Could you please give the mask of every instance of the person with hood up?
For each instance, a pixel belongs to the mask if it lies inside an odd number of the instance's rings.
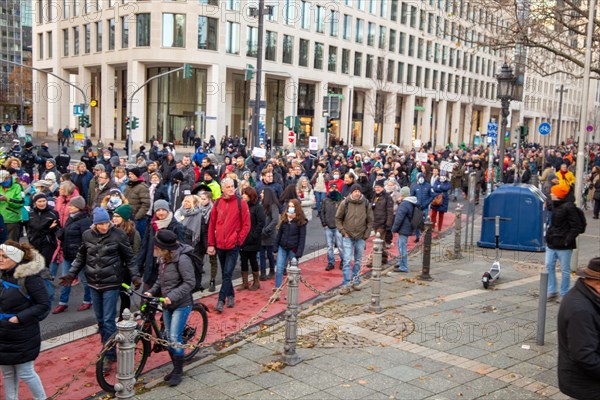
[[[441,171],[440,175],[435,181],[432,188],[434,192],[434,198],[441,194],[443,200],[441,205],[436,205],[432,206],[431,220],[432,222],[432,231],[435,231],[437,222],[437,228],[438,232],[441,232],[443,224],[445,214],[448,210],[449,197],[449,193],[451,189],[451,186],[447,179],[446,171]]]
[[[406,273],[408,270],[408,252],[407,247],[408,237],[415,233],[414,232],[411,222],[412,217],[415,207],[419,207],[416,196],[411,196],[410,189],[406,186],[400,190],[400,195],[401,201],[396,212],[393,225],[391,229],[392,233],[398,233],[398,237],[397,241],[399,256],[399,265],[392,271]]]
[[[132,212],[136,227],[141,237],[144,237],[147,223],[147,218],[146,216],[151,204],[148,187],[142,176],[141,178],[142,172],[139,168],[130,168],[128,175],[129,180],[127,183],[124,194],[132,208]]]
[[[201,182],[196,185],[192,191],[193,195],[197,193],[203,189],[211,192],[213,201],[216,201],[216,199],[220,198],[222,194],[221,187],[215,178],[215,172],[212,170],[207,170],[201,177]]]
[[[425,176],[422,172],[417,175],[417,180],[411,189],[410,195],[416,197],[417,203],[421,208],[425,219],[428,215],[428,209],[431,202],[434,198],[434,193],[432,188],[430,184],[426,182]],[[416,237],[415,242],[419,242],[420,238],[420,231],[418,228],[415,233]]]
[[[0,170],[0,214],[2,215],[7,231],[7,235],[8,239],[18,242],[21,235],[21,228],[22,214],[21,210],[24,204],[22,187],[18,183],[13,181],[14,179],[8,171],[4,170]]]
[[[56,167],[56,163],[55,159],[51,158],[45,161],[45,168],[44,172],[40,174],[41,178],[39,179],[49,179],[48,176],[49,174],[53,173],[55,178],[56,183],[60,178],[61,174]]]
[[[336,225],[338,230],[342,236],[343,253],[343,280],[340,294],[348,294],[352,289],[359,290],[361,261],[366,242],[370,235],[373,223],[373,212],[369,202],[362,193],[360,185],[355,184],[350,187],[350,193],[340,205],[336,213]],[[350,263],[354,260],[352,271],[350,269]]]
[[[118,188],[112,188],[109,193],[103,200],[101,204],[101,207],[105,208],[108,212],[111,219],[116,209],[122,205],[129,203],[127,199]]]
[[[181,206],[184,197],[191,194],[191,190],[192,188],[189,184],[185,179],[184,174],[180,171],[176,171],[172,177],[171,196],[170,194],[171,202],[171,211],[174,212],[178,210]]]
[[[35,161],[39,163],[39,175],[42,176],[45,170],[46,162],[47,159],[52,159],[53,157],[50,153],[48,149],[48,143],[45,141],[40,144],[40,148],[37,153],[38,159],[39,160]],[[44,178],[39,178],[42,179]]]

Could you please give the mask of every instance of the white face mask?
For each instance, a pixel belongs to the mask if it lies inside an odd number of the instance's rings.
[[[440,177],[440,181],[442,182],[446,182],[447,178],[445,176],[441,176],[443,177]]]
[[[424,182],[424,178],[419,178],[418,181],[418,183],[423,184]]]

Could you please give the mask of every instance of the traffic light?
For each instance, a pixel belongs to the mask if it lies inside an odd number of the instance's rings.
[[[188,79],[192,77],[192,66],[189,64],[184,64],[184,72],[183,77],[184,79]]]
[[[333,120],[332,118],[328,118],[327,121],[327,129],[330,130],[333,128]]]
[[[294,116],[294,124],[293,129],[296,134],[299,134],[300,132],[300,127],[301,123],[300,118],[296,116],[295,118]]]
[[[87,128],[91,127],[90,121],[89,119],[89,115],[83,115],[79,116],[79,126],[82,127],[87,127]]]
[[[250,81],[253,79],[255,71],[254,66],[250,64],[247,64],[245,71],[245,81]]]
[[[521,126],[520,129],[520,139],[521,143],[525,143],[527,142],[528,132],[528,127],[526,126]]]
[[[131,129],[136,129],[139,125],[139,119],[137,117],[133,117],[132,121],[131,122]]]
[[[126,129],[130,129],[130,119],[131,118],[127,117],[125,119],[125,127]]]
[[[84,127],[85,125],[84,120],[84,116],[82,115],[78,117],[79,121],[79,125],[80,127]]]

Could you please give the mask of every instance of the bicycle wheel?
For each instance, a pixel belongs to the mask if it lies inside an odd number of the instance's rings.
[[[102,389],[109,393],[115,393],[114,385],[117,383],[116,373],[117,373],[116,363],[107,374],[103,372],[103,364],[108,348],[114,343],[116,332],[107,342],[104,346],[101,352],[98,360],[96,364],[96,379]],[[134,360],[135,378],[137,379],[142,372],[148,357],[150,355],[151,349],[150,343],[138,336],[135,341]]]
[[[207,332],[208,324],[207,309],[205,305],[201,303],[195,303],[192,308],[182,335],[184,345],[185,344],[190,344],[199,345],[205,340]],[[191,349],[184,349],[184,360],[189,361],[197,354],[200,349],[198,347]]]

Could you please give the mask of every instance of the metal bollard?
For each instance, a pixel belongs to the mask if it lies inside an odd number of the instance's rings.
[[[366,308],[366,312],[381,313],[385,310],[380,306],[381,286],[382,256],[384,241],[381,239],[379,231],[373,242],[372,272],[371,275],[371,304]]]
[[[455,213],[455,230],[454,253],[454,257],[457,259],[462,258],[461,249],[461,240],[462,218],[462,207],[459,205],[457,205]]]
[[[421,274],[417,278],[420,280],[430,281],[434,279],[430,275],[431,250],[432,238],[432,224],[429,220],[425,222],[425,226],[423,250],[423,261],[422,270]]]
[[[297,258],[293,258],[288,269],[287,284],[287,309],[285,315],[286,319],[284,352],[281,360],[286,364],[292,366],[296,365],[302,361],[302,357],[296,353],[297,331],[297,323],[299,296],[300,269],[298,267],[298,262]]]
[[[548,276],[548,272],[542,272],[540,276],[539,305],[538,303],[537,329],[536,345],[544,345],[545,337],[545,329],[547,301]]]
[[[132,315],[129,309],[125,309],[122,315],[122,320],[116,324],[118,331],[116,336],[117,346],[117,375],[116,373],[117,382],[114,386],[116,393],[116,397],[121,399],[132,398],[135,394],[134,386],[136,382],[134,374],[134,369],[135,341],[137,334],[136,328],[138,324],[131,319]]]

